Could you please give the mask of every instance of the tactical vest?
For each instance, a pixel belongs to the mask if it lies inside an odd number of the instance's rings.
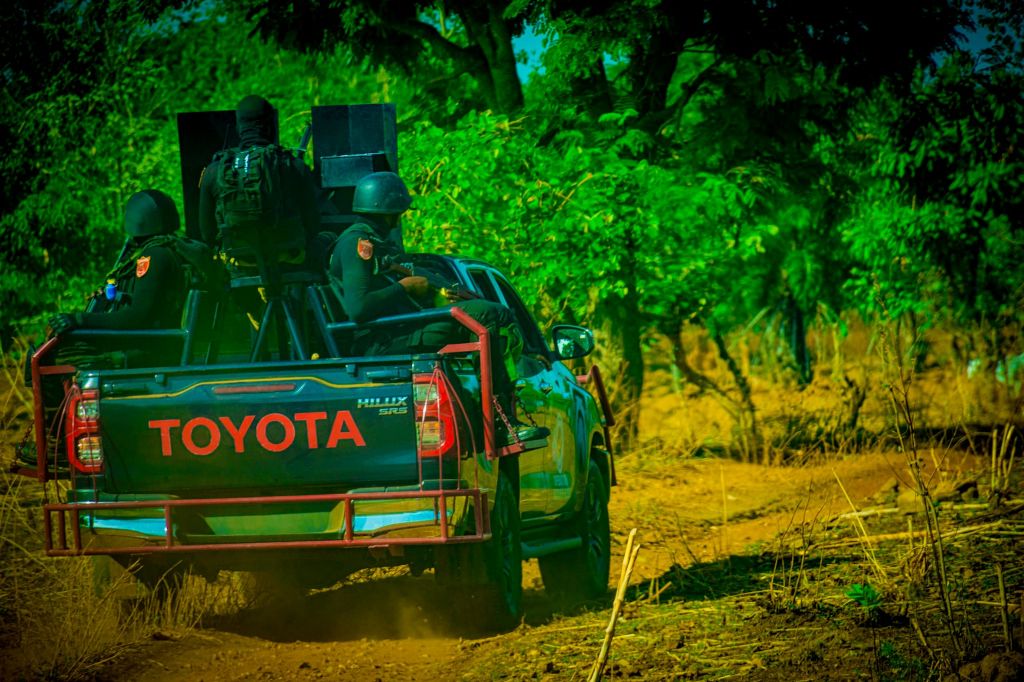
[[[219,164],[215,181],[215,215],[218,228],[221,250],[230,259],[245,264],[255,264],[261,255],[267,259],[295,261],[296,253],[304,252],[305,238],[300,209],[285,180],[291,153],[275,144],[244,149],[231,149],[218,153],[213,160]]]
[[[183,296],[190,289],[217,290],[222,284],[225,275],[222,266],[214,257],[210,248],[202,242],[172,235],[158,235],[150,238],[114,266],[105,277],[106,286],[94,295],[87,309],[91,312],[113,312],[130,303],[138,278],[136,274],[137,262],[144,250],[156,247],[166,248],[174,254],[181,273],[180,281],[177,287]]]

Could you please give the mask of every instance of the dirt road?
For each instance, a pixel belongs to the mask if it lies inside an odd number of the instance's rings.
[[[430,574],[387,576],[289,600],[279,599],[206,622],[189,632],[163,632],[96,671],[100,679],[172,680],[283,680],[287,679],[410,680],[480,679],[496,676],[577,679],[586,671],[554,663],[542,643],[559,641],[569,631],[595,638],[602,631],[608,603],[592,605],[559,615],[545,597],[534,561],[525,570],[527,615],[521,627],[511,633],[475,632],[460,624],[449,605],[454,596],[435,586]],[[837,480],[858,504],[900,472],[899,456],[864,455],[844,461],[803,468],[771,468],[720,460],[691,459],[663,462],[623,461],[620,466],[620,486],[614,490],[611,511],[616,549],[630,528],[639,527],[643,545],[633,583],[648,586],[693,563],[711,564],[724,558],[738,557],[803,522],[850,510]],[[619,557],[613,558],[613,573],[618,570]]]

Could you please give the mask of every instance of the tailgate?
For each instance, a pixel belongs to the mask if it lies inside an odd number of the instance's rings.
[[[185,492],[245,490],[282,493],[299,487],[308,492],[319,488],[336,492],[353,486],[398,485],[419,482],[409,368],[323,364],[289,371],[271,371],[266,368],[219,368],[216,373],[100,377],[100,432],[103,447],[105,487],[108,492],[181,494]]]

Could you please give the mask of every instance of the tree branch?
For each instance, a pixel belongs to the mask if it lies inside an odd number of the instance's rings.
[[[447,39],[433,26],[419,21],[403,21],[390,24],[395,30],[420,40],[427,45],[436,48],[450,58],[463,64],[472,63],[477,68],[484,66],[483,55],[472,47],[462,47]]]

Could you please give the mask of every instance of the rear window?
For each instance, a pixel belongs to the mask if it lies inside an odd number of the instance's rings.
[[[499,298],[490,279],[484,271],[480,270],[471,270],[470,275],[478,291],[488,300],[495,302],[500,302]]]
[[[524,338],[526,353],[547,355],[548,351],[541,334],[533,319],[520,299],[511,286],[500,277],[495,277],[497,283],[508,306],[515,315]]]

